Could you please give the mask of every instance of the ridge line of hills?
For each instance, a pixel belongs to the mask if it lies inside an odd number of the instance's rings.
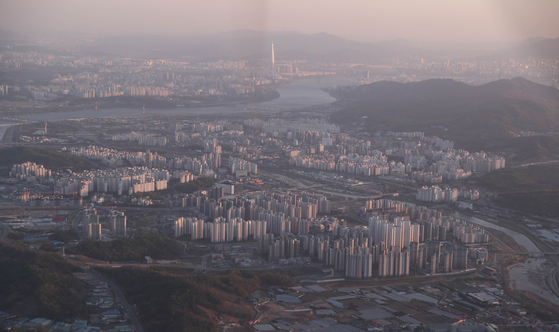
[[[386,81],[377,82],[352,88],[341,88],[331,91],[332,95],[338,99],[337,105],[340,110],[331,115],[331,121],[343,125],[359,126],[366,131],[422,131],[439,137],[453,140],[465,146],[484,140],[508,139],[521,132],[545,133],[559,130],[559,89],[535,83],[523,78],[517,77],[512,79],[504,79],[477,86],[472,86],[449,79],[434,79],[411,83],[401,83]]]
[[[441,47],[424,46],[404,40],[392,40],[376,42],[353,40],[327,33],[306,34],[292,31],[278,31],[272,32],[249,30],[241,30],[203,35],[185,36],[131,35],[99,37],[88,36],[92,43],[56,50],[50,46],[33,45],[24,35],[0,30],[0,49],[5,45],[11,45],[11,50],[25,52],[37,52],[69,55],[73,53],[93,54],[97,56],[134,56],[154,58],[192,57],[208,59],[237,60],[249,60],[268,59],[270,55],[270,44],[275,43],[277,61],[290,60],[304,60],[338,62],[381,61],[395,57],[407,57],[412,54],[418,57],[443,58],[447,57],[458,58],[477,58],[481,57],[491,59],[528,58],[559,59],[559,38],[535,38],[494,50],[485,50],[475,47],[466,50],[455,46]]]

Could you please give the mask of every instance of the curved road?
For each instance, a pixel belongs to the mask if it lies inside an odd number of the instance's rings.
[[[2,236],[1,234],[0,240],[7,242],[7,237],[10,231],[9,227],[4,224],[5,223],[0,222],[0,227],[2,230]]]
[[[135,327],[136,332],[144,332],[144,331],[135,314],[132,307],[129,304],[123,294],[117,286],[111,281],[95,271],[90,269],[86,269],[86,273],[87,273],[100,280],[106,283],[110,287],[111,287],[120,300],[126,310],[131,321]]]

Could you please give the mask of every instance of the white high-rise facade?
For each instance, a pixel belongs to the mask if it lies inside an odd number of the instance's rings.
[[[275,66],[275,59],[274,46],[272,42],[272,54],[271,58],[272,68],[273,70]]]

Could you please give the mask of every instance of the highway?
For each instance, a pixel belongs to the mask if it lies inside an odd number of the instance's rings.
[[[518,165],[516,165],[509,168],[519,168],[531,166],[538,165],[549,164],[558,163],[559,161],[559,160],[550,160],[552,161],[538,162],[529,163]]]
[[[7,237],[10,231],[10,229],[4,223],[0,222],[0,227],[2,230],[2,234],[0,238],[1,241],[7,242]]]
[[[111,287],[121,302],[129,317],[137,332],[144,332],[144,331],[135,314],[132,307],[127,301],[123,294],[117,286],[111,281],[95,271],[91,269],[85,269],[86,273],[87,273],[96,278],[106,283],[110,287]]]
[[[81,223],[80,214],[81,216],[82,210],[80,210],[72,222],[73,226],[74,224],[74,229],[75,231],[78,235],[80,242],[82,239],[82,233],[79,228],[79,226]]]
[[[559,263],[556,262],[556,267],[552,277],[552,282],[550,282],[551,289],[555,295],[556,296],[559,298],[559,288],[557,282],[557,274],[559,271]]]

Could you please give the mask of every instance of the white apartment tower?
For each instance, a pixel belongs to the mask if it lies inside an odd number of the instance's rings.
[[[101,224],[99,223],[93,223],[89,224],[87,229],[88,231],[88,237],[92,239],[100,239],[101,231]]]
[[[275,61],[274,46],[272,42],[272,50],[271,59],[272,69],[276,68],[275,67]]]
[[[115,226],[114,233],[112,233],[116,236],[126,236],[126,215],[125,217],[123,213],[122,215],[115,216]]]

